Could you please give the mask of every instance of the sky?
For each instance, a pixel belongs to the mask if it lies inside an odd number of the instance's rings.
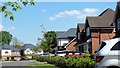
[[[41,31],[59,31],[66,31],[71,28],[76,28],[78,23],[85,23],[85,20],[86,16],[97,16],[106,9],[109,8],[115,10],[116,4],[116,2],[36,2],[34,6],[29,5],[21,7],[24,9],[13,12],[15,19],[14,21],[9,20],[9,18],[5,18],[3,13],[2,15],[1,13],[0,18],[1,18],[0,21],[2,24],[0,23],[0,30],[4,30],[10,32],[13,36],[19,38],[17,39],[25,43],[30,43],[35,44],[39,41],[36,40],[39,38],[43,38],[43,33]],[[10,9],[9,7],[8,9]]]

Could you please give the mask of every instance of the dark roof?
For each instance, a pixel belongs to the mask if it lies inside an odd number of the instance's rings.
[[[64,31],[57,31],[56,33],[56,37],[58,38],[62,37],[60,36],[66,32]]]
[[[109,13],[115,13],[113,12],[115,11],[110,8],[109,8],[105,10],[98,16],[100,17],[105,16],[106,17],[110,15]]]
[[[120,10],[120,1],[118,2],[117,3]]]
[[[109,9],[107,9],[101,13],[97,18],[97,16],[95,17],[88,17],[86,18],[88,22],[90,27],[115,27],[110,25],[112,24],[110,23],[113,23],[113,20],[115,12],[111,9],[107,8]]]
[[[76,30],[77,32],[76,28],[70,28],[70,29],[65,32],[65,31],[60,33],[59,30],[57,33],[56,31],[57,38],[62,38],[75,37],[76,35]]]
[[[76,35],[76,33],[77,29],[75,28],[70,28],[66,33],[68,37],[75,37]]]
[[[85,26],[85,23],[79,23],[78,26],[81,33],[84,28]]]
[[[4,44],[3,46],[2,44],[2,49],[9,49],[13,51],[20,51],[20,50],[9,45],[8,44]]]
[[[24,50],[28,48],[32,50],[36,47],[35,45],[31,44],[26,44],[20,48],[20,50]]]

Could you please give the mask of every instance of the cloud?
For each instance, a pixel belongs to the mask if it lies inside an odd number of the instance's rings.
[[[10,27],[12,28],[10,29],[15,30],[15,27],[13,26]]]
[[[15,30],[15,28],[16,27],[12,26],[6,29],[10,30],[9,31]]]
[[[99,12],[99,9],[93,8],[86,8],[82,10],[66,10],[62,12],[57,13],[57,14],[50,17],[49,16],[49,20],[56,20],[56,19],[65,17],[70,16],[77,19],[82,19],[86,17],[87,16],[91,16],[96,15],[97,12]]]
[[[49,17],[49,20],[55,20],[55,17]]]
[[[40,11],[42,12],[46,12],[48,11],[44,9],[42,10]]]
[[[95,13],[99,11],[99,9],[91,8],[85,8],[83,11],[87,13]]]
[[[1,23],[0,25],[0,31],[4,30],[3,29],[3,25]]]

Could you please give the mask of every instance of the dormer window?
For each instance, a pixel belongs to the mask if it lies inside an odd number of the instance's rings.
[[[8,54],[8,51],[6,51],[5,54]]]
[[[29,52],[29,50],[26,51]]]

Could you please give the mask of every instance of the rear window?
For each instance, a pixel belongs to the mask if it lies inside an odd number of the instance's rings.
[[[98,50],[99,51],[107,44],[105,42],[101,42],[100,47]]]
[[[118,42],[113,46],[111,50],[120,50],[120,41]]]

